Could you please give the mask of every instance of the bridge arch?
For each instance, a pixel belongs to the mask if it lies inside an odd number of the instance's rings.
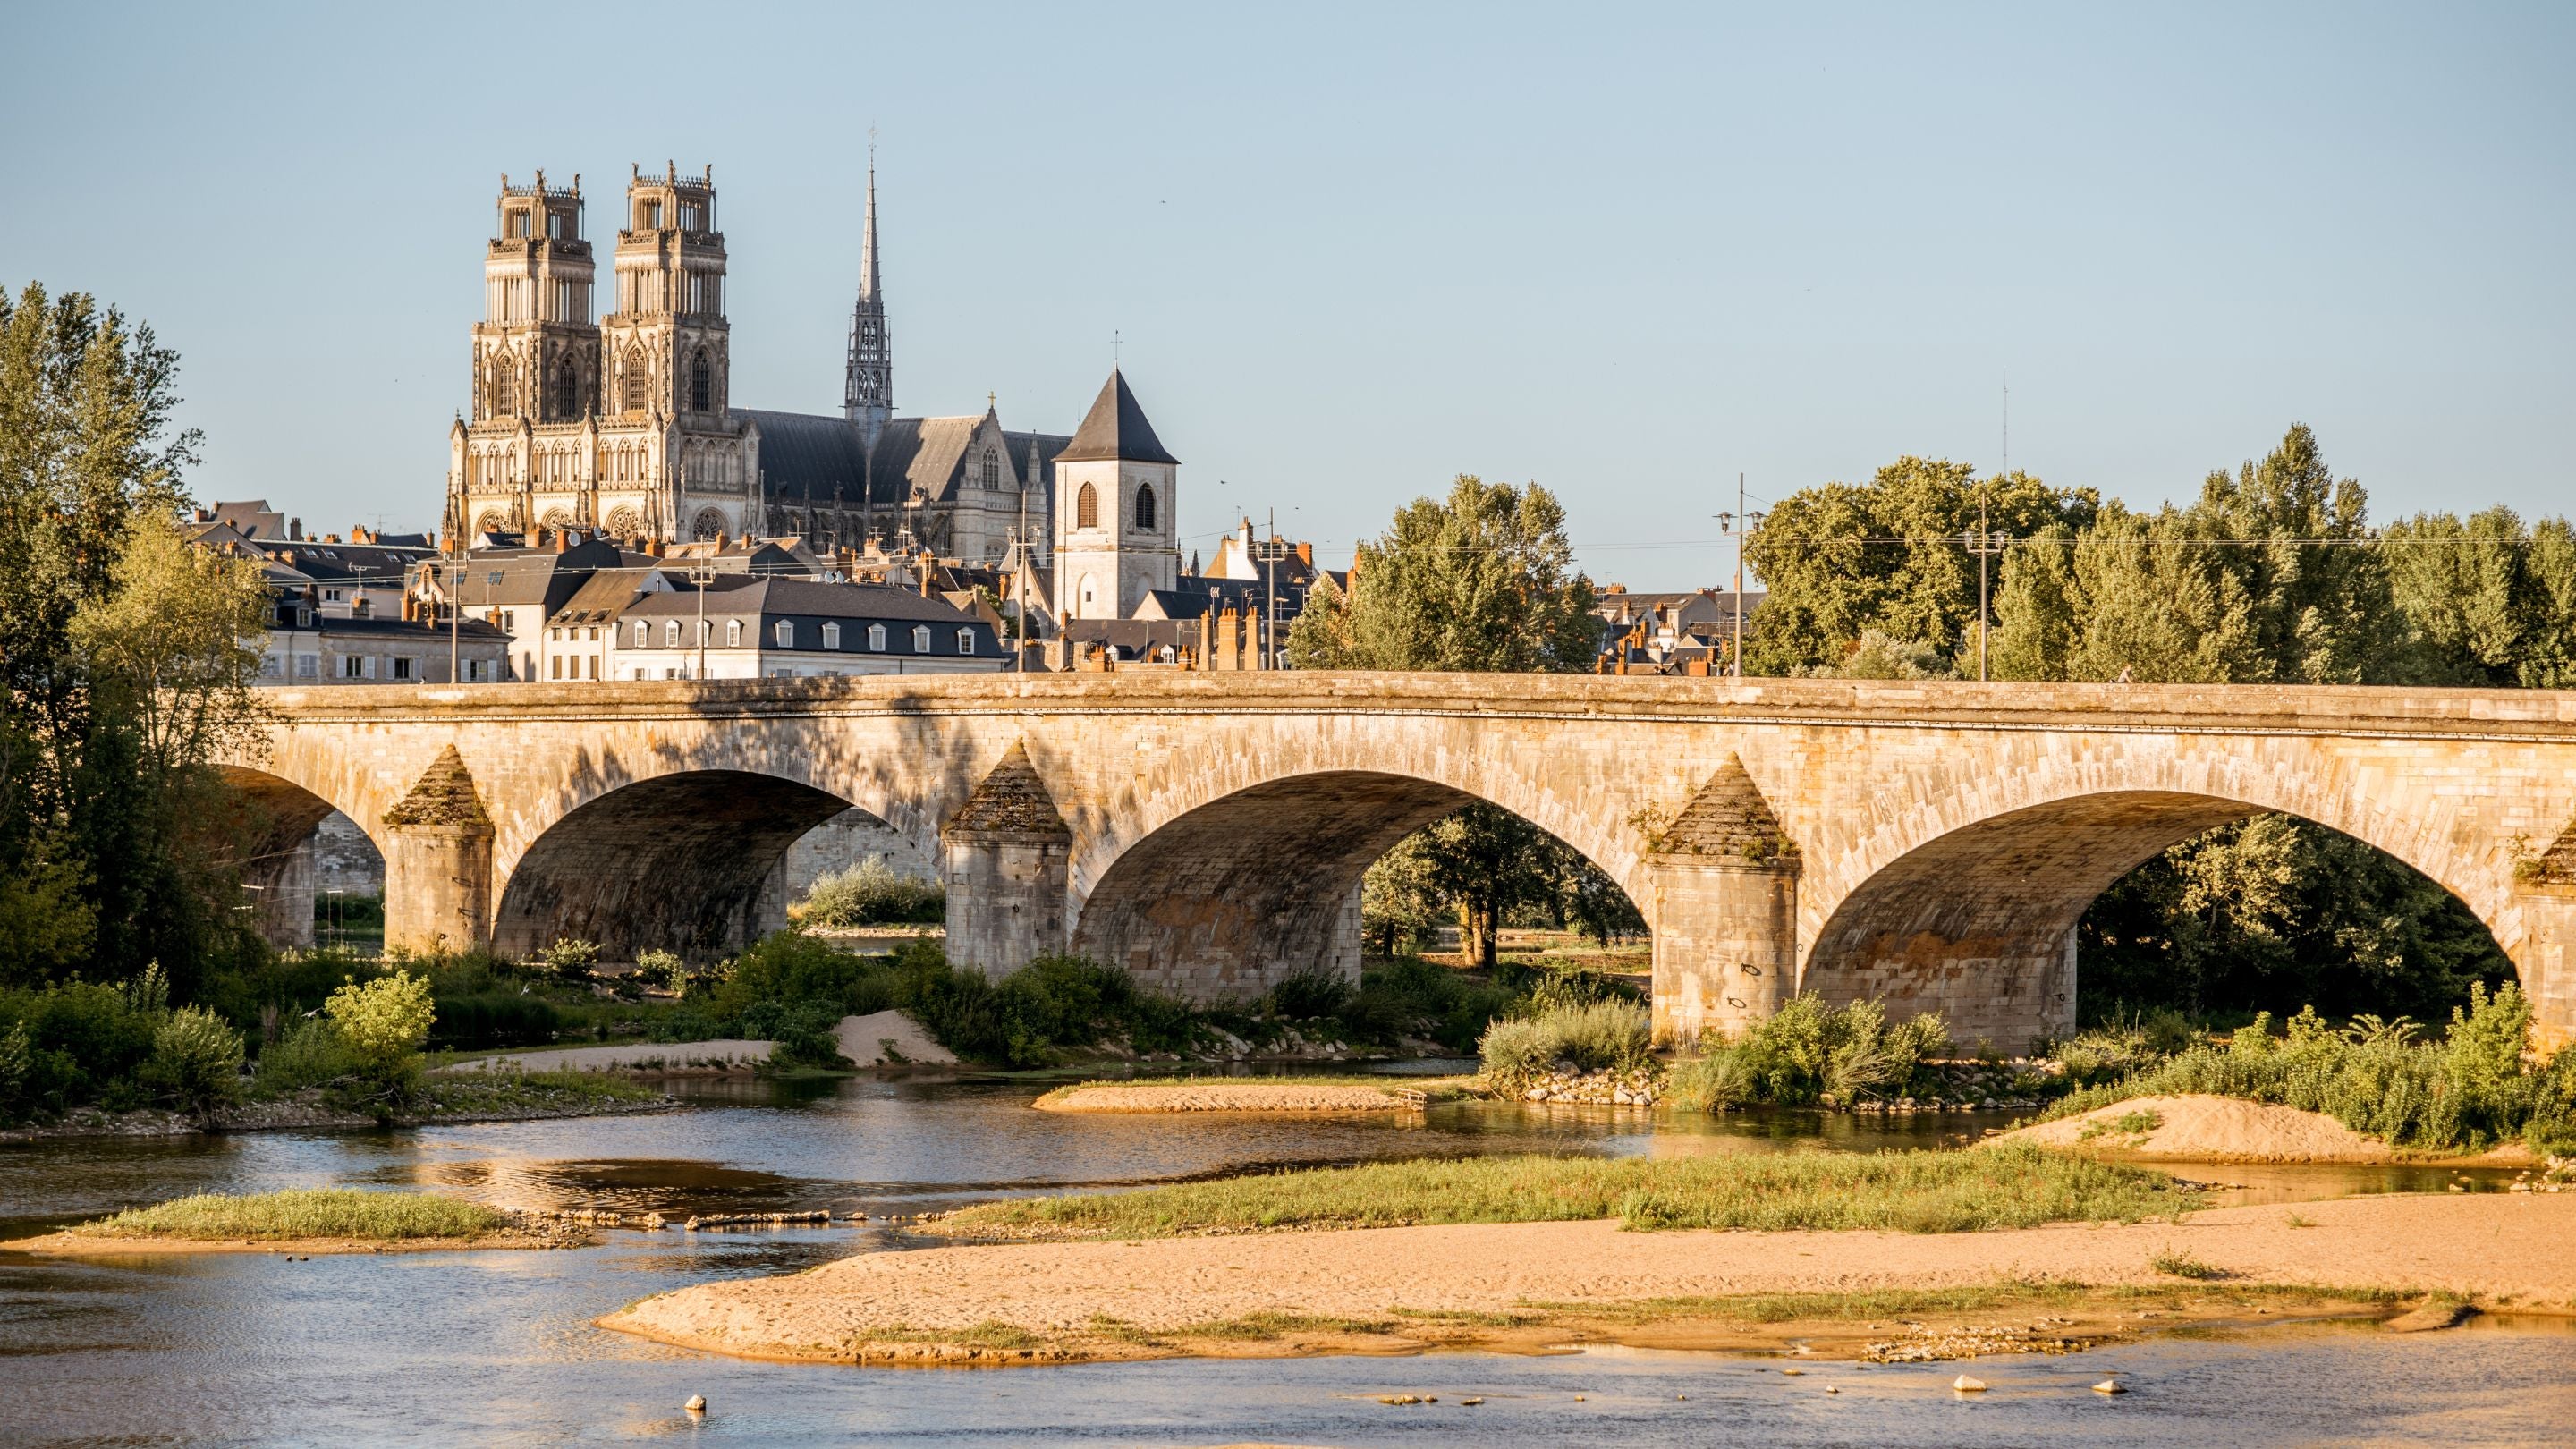
[[[239,874],[258,933],[276,946],[309,947],[314,944],[315,860],[310,846],[322,821],[344,805],[278,771],[228,762],[214,768],[233,793],[237,817],[225,822],[221,837],[236,844],[232,865]]]
[[[508,871],[493,920],[493,948],[504,955],[527,956],[566,936],[597,942],[610,959],[629,959],[642,950],[660,948],[701,955],[738,947],[756,938],[763,923],[763,886],[799,838],[853,806],[841,796],[792,778],[741,770],[701,768],[654,775],[599,793],[564,813],[523,849]]]
[[[2208,749],[2102,750],[2083,760],[2030,759],[1886,812],[1803,884],[1799,986],[1838,1001],[1878,997],[1898,1015],[1938,1009],[1959,1038],[2018,1049],[2037,1037],[2064,1034],[2076,1025],[2076,925],[2101,892],[2163,851],[2210,829],[2270,812],[2319,823],[2372,845],[2419,871],[2461,900],[2520,964],[2509,882],[2512,865],[2493,840],[2420,789],[2397,790],[2391,760],[2359,769],[2312,744],[2232,739]]]
[[[1357,979],[1361,950],[1360,887],[1367,869],[1405,837],[1469,804],[1491,803],[1546,829],[1618,878],[1618,867],[1532,811],[1548,811],[1535,790],[1496,790],[1505,799],[1449,781],[1377,768],[1313,768],[1277,775],[1222,792],[1202,789],[1196,803],[1159,812],[1157,822],[1093,856],[1093,877],[1070,936],[1074,953],[1124,967],[1144,983],[1199,999],[1253,998],[1288,975],[1312,971]]]

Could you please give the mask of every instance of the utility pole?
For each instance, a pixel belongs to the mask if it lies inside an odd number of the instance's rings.
[[[697,587],[698,610],[696,679],[703,681],[706,677],[706,654],[708,635],[708,626],[706,614],[706,591],[714,580],[716,572],[712,560],[704,560],[693,564],[686,577]]]
[[[1968,550],[1977,556],[1979,568],[1980,609],[1978,624],[1978,679],[1982,682],[1988,681],[1989,587],[1989,561],[2003,551],[2008,541],[2005,536],[1988,528],[1988,503],[1981,497],[1979,525],[1965,535],[1964,542]]]
[[[1265,563],[1267,576],[1261,669],[1275,668],[1276,590],[1276,564],[1287,553],[1287,546],[1276,534],[1275,511],[1274,507],[1269,513],[1269,536],[1255,543],[1252,556]]]
[[[1736,678],[1743,677],[1744,572],[1747,537],[1761,523],[1764,515],[1746,511],[1745,475],[1739,471],[1739,507],[1735,512],[1716,515],[1724,530],[1734,538],[1736,555],[1732,605],[1733,654],[1730,672]]]
[[[459,631],[461,627],[461,610],[456,581],[445,564],[438,567],[438,576],[446,595],[451,624],[450,685],[461,683],[459,657]]]

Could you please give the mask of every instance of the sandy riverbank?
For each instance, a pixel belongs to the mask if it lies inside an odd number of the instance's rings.
[[[1820,1354],[1854,1356],[1872,1328],[1885,1339],[1897,1323],[1855,1324],[1846,1310],[1929,1321],[1938,1305],[1905,1307],[1887,1294],[1958,1294],[1957,1324],[2043,1301],[2065,1338],[2137,1329],[2141,1290],[2173,1300],[2172,1314],[2350,1312],[2370,1300],[2358,1290],[2446,1293],[2545,1311],[2576,1307],[2576,1260],[2558,1249],[2576,1228],[2576,1197],[2483,1194],[2373,1197],[2194,1213],[2183,1224],[2077,1225],[1965,1234],[1624,1232],[1615,1221],[1441,1226],[1120,1241],[972,1246],[864,1254],[795,1275],[707,1284],[646,1299],[599,1320],[603,1326],[681,1346],[757,1358],[834,1362],[1027,1364],[1174,1356],[1416,1351],[1437,1345],[1524,1348],[1581,1340],[1752,1348],[1804,1339]],[[2216,1282],[2180,1281],[2154,1264],[2180,1254],[2227,1276]],[[1803,1311],[1753,1311],[1746,1295],[1821,1295]],[[2056,1285],[2023,1293],[1996,1291],[2014,1283]],[[2292,1292],[2323,1284],[2354,1292]]]
[[[2379,1139],[2358,1133],[2331,1117],[2286,1106],[2211,1095],[2138,1097],[2076,1116],[2017,1129],[2002,1138],[2144,1161],[2240,1163],[2463,1164],[2516,1167],[2539,1159],[2518,1143],[2475,1156],[2398,1150]]]
[[[1297,1114],[1337,1114],[1419,1110],[1434,1090],[1449,1086],[1448,1080],[1394,1085],[1197,1079],[1177,1082],[1086,1083],[1049,1092],[1032,1103],[1038,1110],[1075,1113],[1153,1113],[1254,1112]]]
[[[767,1064],[776,1044],[770,1040],[729,1038],[677,1043],[642,1042],[502,1054],[456,1062],[438,1070],[450,1073],[506,1071],[537,1072],[568,1070],[680,1076],[755,1070]],[[902,1011],[890,1010],[862,1016],[845,1016],[834,1028],[839,1053],[859,1067],[907,1064],[954,1065],[959,1059]]]

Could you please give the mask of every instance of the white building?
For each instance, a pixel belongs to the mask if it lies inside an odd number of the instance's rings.
[[[1119,371],[1114,370],[1075,435],[1054,460],[1057,485],[1053,576],[1056,613],[1064,619],[1127,619],[1150,593],[1175,589],[1179,574],[1176,459],[1163,447]]]
[[[685,582],[634,596],[598,643],[588,637],[593,621],[565,625],[582,633],[566,650],[598,649],[609,678],[650,679],[797,677],[998,671],[1008,664],[1007,651],[986,620],[941,598],[885,585],[817,582],[799,579],[727,576],[701,589]]]

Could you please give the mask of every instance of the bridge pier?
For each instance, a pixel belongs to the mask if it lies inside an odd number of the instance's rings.
[[[491,944],[494,827],[458,751],[452,745],[445,748],[402,801],[385,812],[385,948],[432,954],[473,950]]]
[[[1788,994],[1797,959],[1796,906],[1798,872],[1794,859],[1761,863],[1715,857],[1666,855],[1651,859],[1652,1024],[1655,1041],[1668,1044],[1693,1042],[1707,1036],[1732,1037],[1775,1012]]]
[[[2576,1045],[2576,883],[2527,886],[2517,903],[2523,931],[2519,949],[2507,946],[2533,1011],[2529,1042],[2532,1050],[2550,1054]]]
[[[998,979],[1042,956],[1063,953],[1066,945],[1066,908],[1072,835],[1021,743],[1015,743],[941,832],[946,909],[946,953],[951,964]]]
[[[242,884],[249,895],[258,934],[274,947],[309,950],[315,943],[314,908],[316,873],[315,841],[310,834],[289,849],[254,860],[244,867]]]

